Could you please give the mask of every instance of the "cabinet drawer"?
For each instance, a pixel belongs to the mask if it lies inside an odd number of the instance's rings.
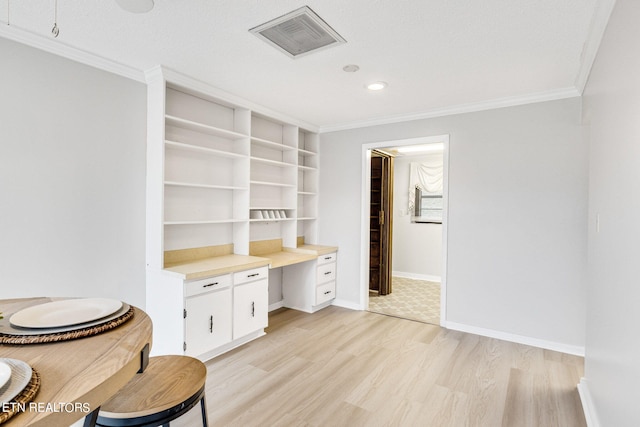
[[[325,263],[335,262],[337,258],[337,254],[336,252],[328,254],[318,256],[318,265],[327,264]]]
[[[234,285],[245,283],[268,278],[268,267],[264,267],[256,268],[257,269],[246,270],[234,273]]]
[[[327,301],[335,298],[336,283],[335,281],[321,285],[316,288],[316,305],[320,304]]]
[[[317,283],[319,284],[335,280],[336,276],[336,263],[331,263],[327,264],[319,265],[317,269]]]
[[[190,281],[185,282],[185,296],[187,297],[196,295],[214,290],[225,288],[230,286],[231,282],[231,278],[230,274],[223,275]]]

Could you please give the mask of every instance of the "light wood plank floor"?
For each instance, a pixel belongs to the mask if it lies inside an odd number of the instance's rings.
[[[583,372],[583,358],[444,329],[437,326],[366,312],[330,307],[313,315],[285,309],[271,313],[266,336],[207,362],[208,373],[206,395],[210,426],[431,426],[435,427],[500,426],[582,427],[586,425],[576,387]],[[182,418],[172,422],[172,426],[192,427],[201,425],[197,407]]]

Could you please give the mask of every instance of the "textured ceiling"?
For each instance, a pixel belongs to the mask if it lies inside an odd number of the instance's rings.
[[[147,14],[134,14],[122,11],[113,0],[58,0],[58,25],[61,33],[54,42],[81,49],[139,70],[146,70],[160,64],[271,109],[326,129],[450,108],[457,106],[575,89],[582,64],[582,55],[598,0],[306,0],[217,0],[155,0],[155,8]],[[347,40],[346,44],[296,59],[289,58],[248,32],[250,28],[284,14],[307,4]],[[54,0],[10,0],[10,27],[51,38],[54,15]],[[388,81],[388,88],[380,92],[368,92],[363,86],[374,79]],[[0,0],[0,21],[7,21],[7,0]],[[358,64],[360,71],[346,74],[341,68],[348,64]]]

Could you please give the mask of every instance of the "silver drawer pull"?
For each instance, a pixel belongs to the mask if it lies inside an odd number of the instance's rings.
[[[213,282],[215,283],[211,283],[209,284],[203,285],[203,288],[205,288],[217,285],[220,283],[218,282]]]
[[[333,258],[330,256],[328,256],[323,259],[327,260],[331,260]]]
[[[213,333],[213,317],[211,314],[210,319],[210,333]]]
[[[331,293],[333,291],[328,291],[324,292],[325,295],[327,295]]]
[[[259,273],[252,273],[254,274],[247,275],[247,278],[258,276],[259,276]]]
[[[255,302],[252,302],[251,316],[254,317],[255,317]]]
[[[333,273],[330,271],[328,271],[324,273],[325,277],[327,275],[329,275]]]

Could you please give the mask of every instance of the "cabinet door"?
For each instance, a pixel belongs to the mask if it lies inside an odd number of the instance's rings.
[[[233,338],[236,339],[255,331],[265,328],[268,324],[268,280],[261,280],[234,287],[234,301],[233,305],[234,311]]]
[[[231,341],[231,322],[232,318],[231,307],[231,289],[224,289],[219,291],[202,294],[192,297],[186,298],[185,303],[187,314],[185,321],[185,337],[186,347],[185,354],[192,356],[197,356],[207,352]]]

